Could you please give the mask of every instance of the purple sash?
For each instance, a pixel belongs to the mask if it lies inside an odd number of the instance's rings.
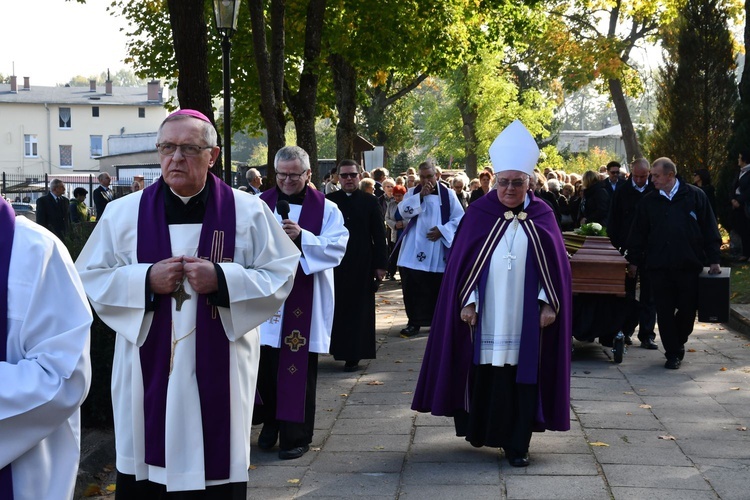
[[[441,224],[444,225],[450,220],[450,201],[448,189],[438,183],[436,185],[441,202],[440,204]],[[406,226],[402,231],[395,244],[389,260],[399,253],[401,243],[408,233],[411,228],[416,225],[416,221],[420,215],[418,215],[411,218]],[[415,188],[412,194],[419,194],[422,188],[422,184],[418,184]]]
[[[196,376],[200,399],[206,480],[228,479],[230,472],[230,412],[229,343],[219,317],[205,295],[199,295],[196,318]],[[172,338],[172,301],[170,295],[162,295],[157,302],[154,316],[146,341],[140,349],[140,359],[144,385],[145,459],[147,464],[165,468],[165,438],[167,394]],[[209,172],[206,184],[209,194],[198,247],[198,256],[214,262],[232,262],[235,245],[236,219],[234,197],[231,188]],[[144,190],[139,206],[137,257],[139,263],[154,263],[172,256],[171,244],[164,203],[164,182],[162,178]]]
[[[281,326],[281,336],[277,382],[277,400],[276,419],[294,422],[305,422],[305,402],[314,286],[314,275],[305,275],[299,263],[292,290],[285,302]],[[321,233],[325,202],[325,196],[318,191],[308,187],[303,203],[298,224],[317,236]],[[271,210],[275,210],[278,194],[278,189],[271,189],[261,194],[261,198]]]
[[[7,361],[7,344],[8,324],[7,320],[8,296],[8,282],[10,262],[15,225],[15,214],[10,204],[0,197],[0,322],[0,362]],[[14,499],[11,463],[0,470],[0,498],[10,500]]]

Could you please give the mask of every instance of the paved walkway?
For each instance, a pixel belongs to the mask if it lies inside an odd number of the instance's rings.
[[[387,283],[378,295],[378,359],[366,362],[361,372],[343,373],[342,364],[325,355],[320,358],[316,428],[312,450],[298,460],[282,461],[277,458],[277,448],[265,452],[253,447],[248,499],[270,499],[354,497],[392,499],[627,499],[750,499],[750,409],[750,340],[722,325],[696,324],[682,368],[676,371],[663,369],[664,353],[631,347],[622,364],[613,364],[608,349],[596,344],[576,343],[573,358],[571,432],[533,434],[530,451],[531,465],[524,469],[510,468],[498,449],[476,449],[455,436],[451,420],[412,412],[410,405],[427,337],[426,333],[407,340],[397,335],[406,322],[400,290],[394,283]],[[260,428],[255,426],[254,443]]]

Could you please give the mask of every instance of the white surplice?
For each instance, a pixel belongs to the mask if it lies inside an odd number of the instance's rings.
[[[313,275],[314,281],[309,351],[317,353],[329,353],[334,306],[334,283],[333,268],[339,265],[344,256],[349,238],[349,233],[344,224],[343,216],[335,203],[326,199],[323,212],[323,220],[320,235],[317,236],[303,228],[301,235],[302,254],[300,261],[302,271],[307,275]],[[261,325],[261,344],[277,348],[281,347],[281,326],[284,310],[283,306],[278,312]],[[302,205],[290,204],[289,219],[298,222],[301,212]],[[276,214],[277,219],[281,225],[281,216]]]
[[[80,406],[87,395],[91,379],[89,344],[92,315],[79,277],[65,246],[47,230],[23,217],[17,217],[8,280],[8,315],[7,361],[0,363],[0,469],[11,463],[15,500],[55,500],[72,498],[80,456]],[[0,245],[9,244],[5,235],[0,235]]]
[[[493,252],[484,293],[484,301],[475,309],[481,318],[480,364],[490,364],[494,366],[518,365],[523,319],[526,261],[528,254],[528,236],[513,220]],[[478,290],[475,289],[469,298],[466,305],[478,302]],[[538,299],[547,302],[547,295],[539,283]]]
[[[205,481],[201,413],[195,370],[195,326],[197,294],[185,279],[185,291],[193,297],[184,303],[178,313],[172,300],[174,362],[167,393],[166,438],[166,469],[145,464],[143,388],[139,351],[148,334],[154,312],[145,312],[145,286],[146,272],[151,264],[137,262],[137,226],[141,191],[111,202],[76,262],[88,296],[101,319],[117,332],[113,369],[112,388],[117,450],[117,468],[120,472],[166,485],[168,491],[195,490],[222,483],[247,481],[250,450],[250,432],[260,350],[258,326],[277,311],[290,292],[299,257],[299,251],[280,227],[273,215],[259,198],[233,189],[236,213],[236,236],[233,263],[219,263],[225,276],[230,300],[230,308],[218,307],[218,312],[230,344],[230,476],[228,480]],[[198,247],[201,224],[169,225],[173,256],[197,256]]]
[[[421,198],[419,193],[414,194],[414,188],[410,188],[397,208],[406,222],[418,215],[415,227],[411,227],[402,239],[397,265],[420,271],[441,273],[445,271],[447,249],[451,247],[454,236],[464,212],[453,190],[440,185],[438,189],[447,191],[450,205],[448,221],[442,225],[441,212],[441,198],[439,194],[427,195]],[[441,238],[434,242],[427,239],[427,234],[434,226],[440,230]]]

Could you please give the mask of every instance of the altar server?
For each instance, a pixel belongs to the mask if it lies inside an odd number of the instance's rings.
[[[23,217],[16,218],[13,209],[4,199],[0,198],[0,499],[31,500],[52,500],[73,498],[80,453],[80,406],[88,393],[91,377],[89,343],[92,315],[79,278],[66,247],[47,230]]]

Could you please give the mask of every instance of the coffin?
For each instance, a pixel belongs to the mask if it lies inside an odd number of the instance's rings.
[[[608,237],[574,235],[570,238],[569,233],[564,233],[567,248],[576,250],[571,258],[572,282],[572,293],[583,293],[625,296],[625,280],[627,268],[627,261],[611,243]]]

